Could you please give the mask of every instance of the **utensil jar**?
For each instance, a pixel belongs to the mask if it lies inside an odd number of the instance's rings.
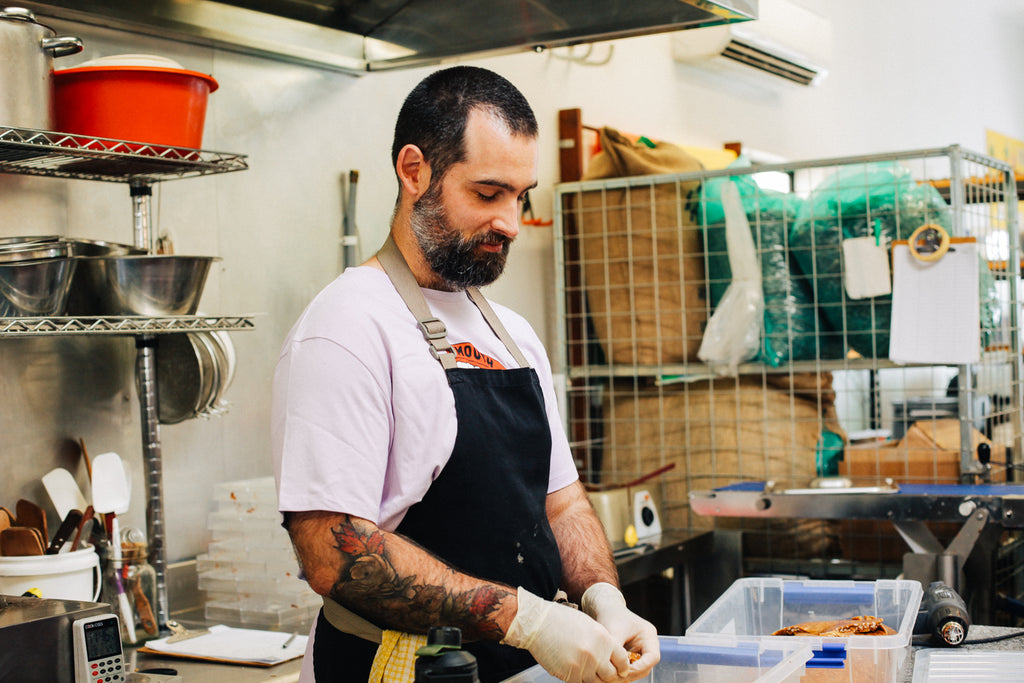
[[[113,572],[120,572],[123,587],[128,599],[135,625],[135,640],[131,639],[126,628],[122,623],[121,634],[122,642],[128,646],[140,643],[158,636],[153,609],[156,604],[156,571],[148,561],[148,545],[144,543],[123,543],[122,548],[122,560],[118,562],[113,560],[109,545],[105,546],[103,554],[104,558],[103,585],[100,600],[113,605],[118,605],[117,588]]]

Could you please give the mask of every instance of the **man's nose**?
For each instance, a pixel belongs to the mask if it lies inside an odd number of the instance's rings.
[[[494,230],[506,236],[510,239],[515,239],[519,232],[520,204],[514,197],[511,201],[503,202],[498,213],[492,220],[492,226]]]

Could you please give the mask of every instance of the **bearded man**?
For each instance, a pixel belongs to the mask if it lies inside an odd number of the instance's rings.
[[[314,298],[287,337],[275,373],[272,430],[279,504],[305,579],[324,600],[304,661],[301,681],[411,680],[411,660],[432,625],[460,627],[466,649],[476,656],[481,682],[501,681],[536,663],[564,681],[631,681],[645,677],[660,659],[656,629],[626,608],[607,540],[580,484],[558,413],[548,358],[540,341],[525,319],[503,306],[490,304],[477,289],[499,278],[518,230],[522,203],[537,181],[537,120],[523,95],[503,77],[484,69],[462,66],[431,73],[409,94],[398,116],[391,155],[400,188],[388,239],[380,252],[361,266],[348,269]]]

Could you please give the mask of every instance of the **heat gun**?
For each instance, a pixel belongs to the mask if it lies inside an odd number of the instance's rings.
[[[942,582],[933,582],[924,592],[913,634],[927,634],[934,641],[946,646],[960,646],[966,639],[970,625],[970,618],[964,601],[958,593]]]

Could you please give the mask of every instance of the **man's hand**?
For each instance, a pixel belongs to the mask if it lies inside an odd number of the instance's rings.
[[[581,609],[606,628],[618,644],[623,645],[627,650],[640,652],[642,656],[629,667],[628,674],[620,680],[634,681],[645,677],[660,660],[660,649],[656,628],[650,623],[628,610],[622,593],[612,585],[607,583],[596,583],[589,587],[584,594],[581,601]]]
[[[621,681],[620,673],[629,670],[628,657],[624,649],[608,630],[585,614],[573,608],[542,599],[519,586],[518,591],[518,610],[502,642],[529,651],[546,671],[560,680],[570,683],[589,683]]]

